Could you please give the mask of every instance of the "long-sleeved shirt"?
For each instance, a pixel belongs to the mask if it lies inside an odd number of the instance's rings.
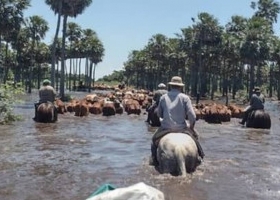
[[[172,90],[162,96],[160,99],[158,107],[158,113],[157,113],[160,118],[162,118],[161,124],[161,128],[163,129],[176,130],[181,130],[186,128],[187,126],[186,120],[186,116],[188,116],[189,124],[194,125],[196,120],[196,116],[194,111],[192,105],[190,98],[185,94],[184,94],[177,90],[172,89]]]
[[[260,109],[264,109],[264,105],[265,99],[263,95],[261,94],[253,94],[250,100],[250,104],[251,108],[255,110]]]
[[[39,98],[40,98],[39,102],[41,103],[46,102],[48,101],[53,103],[55,100],[56,92],[52,86],[48,85],[46,86],[42,86],[39,90]]]
[[[162,95],[167,93],[168,91],[164,89],[160,89],[156,91],[155,92],[155,93],[153,97],[153,99],[156,103],[157,106],[159,103],[159,101]]]

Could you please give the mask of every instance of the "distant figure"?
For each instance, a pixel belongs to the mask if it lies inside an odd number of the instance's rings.
[[[161,82],[158,86],[158,90],[155,91],[153,98],[153,102],[151,106],[147,109],[148,115],[146,122],[147,122],[152,125],[153,125],[151,121],[152,117],[151,115],[156,112],[156,109],[159,103],[159,101],[162,95],[166,94],[168,91],[166,89],[166,85],[162,83]]]
[[[41,88],[39,90],[39,102],[37,103],[35,103],[35,117],[33,118],[36,122],[37,116],[37,109],[40,104],[43,103],[49,102],[54,103],[56,95],[56,92],[54,88],[50,85],[52,83],[47,79],[45,79],[42,84]]]
[[[125,83],[123,82],[119,84],[118,87],[120,90],[125,89]]]
[[[78,90],[76,91],[86,91],[86,87],[83,82],[84,81],[79,81]]]
[[[244,114],[243,118],[241,122],[238,122],[242,125],[244,125],[248,118],[248,116],[251,111],[258,110],[263,110],[264,108],[265,99],[263,93],[262,95],[259,87],[255,87],[253,91],[253,94],[250,100],[250,105],[247,106],[244,110]]]

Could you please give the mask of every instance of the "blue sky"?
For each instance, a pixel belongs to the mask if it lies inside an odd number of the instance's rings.
[[[102,63],[99,63],[96,70],[96,79],[100,78],[111,73],[115,70],[119,70],[123,69],[123,63],[127,60],[129,53],[133,50],[138,50],[143,48],[151,37],[158,33],[164,34],[168,37],[174,37],[176,33],[180,33],[181,28],[185,28],[192,25],[191,17],[197,18],[197,15],[202,12],[207,12],[217,18],[220,24],[223,25],[230,21],[232,15],[241,15],[247,17],[251,17],[254,11],[250,7],[251,0],[93,0],[91,6],[86,9],[82,15],[77,16],[77,18],[69,18],[69,21],[77,22],[83,29],[88,28],[93,29],[97,33],[105,48],[105,56]],[[47,34],[45,40],[49,44],[55,33],[57,18],[52,11],[44,2],[44,0],[31,0],[31,7],[25,12],[25,16],[38,15],[42,17],[48,21],[50,29]]]

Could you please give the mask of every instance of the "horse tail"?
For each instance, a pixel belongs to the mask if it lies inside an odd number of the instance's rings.
[[[178,166],[178,170],[179,174],[181,174],[184,178],[186,175],[186,163],[185,156],[183,154],[184,149],[181,148],[183,147],[178,146],[176,147],[175,148],[175,153],[177,161]]]

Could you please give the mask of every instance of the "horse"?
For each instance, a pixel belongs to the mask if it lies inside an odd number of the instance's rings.
[[[35,105],[35,109],[36,114],[34,120],[34,121],[38,122],[49,123],[53,123],[57,121],[57,112],[56,108],[54,104],[50,102],[45,102],[38,105]],[[36,108],[36,106],[37,106],[39,107]]]
[[[271,128],[271,122],[270,115],[266,112],[263,110],[254,110],[249,113],[246,123],[246,127],[252,128],[269,129]]]
[[[197,144],[194,140],[189,134],[185,133],[176,132],[172,132],[165,135],[160,139],[157,150],[158,170],[161,173],[169,173],[174,176],[181,176],[185,177],[189,173],[193,173],[201,162],[199,156]]]

